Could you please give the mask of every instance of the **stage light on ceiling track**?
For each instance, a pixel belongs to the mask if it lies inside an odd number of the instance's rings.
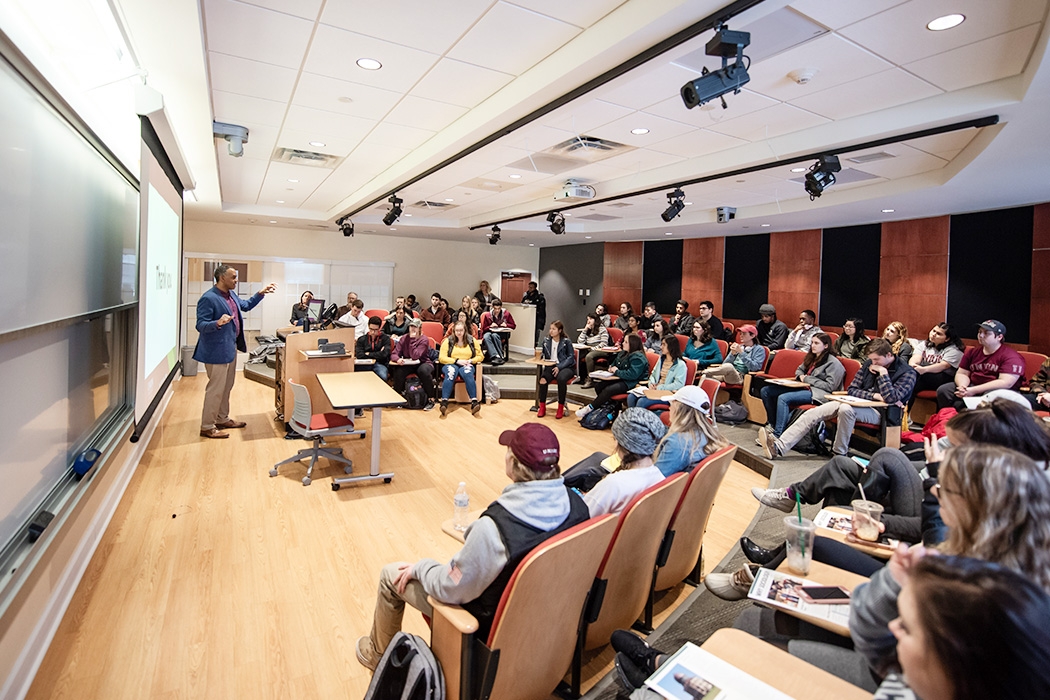
[[[720,97],[723,109],[727,107],[723,95],[732,92],[737,95],[743,86],[749,82],[750,78],[747,71],[750,63],[749,57],[745,67],[743,49],[750,44],[750,34],[746,32],[729,30],[724,24],[716,28],[715,36],[706,44],[705,53],[710,56],[720,56],[722,60],[722,68],[710,72],[705,66],[700,77],[682,86],[680,94],[686,107],[691,109]],[[735,56],[735,63],[729,64],[729,59]]]
[[[805,177],[805,190],[810,196],[811,201],[821,196],[824,190],[837,182],[834,174],[842,169],[838,157],[834,155],[825,155],[820,157],[814,165],[810,168]]]
[[[565,220],[563,215],[559,212],[550,212],[547,217],[550,229],[555,235],[560,235],[565,233]]]
[[[489,242],[490,245],[497,245],[501,238],[501,230],[498,225],[494,225],[490,234],[488,234]]]
[[[354,224],[347,218],[341,218],[335,222],[339,226],[340,230],[345,237],[353,237],[354,233]]]
[[[664,222],[669,222],[678,216],[685,206],[684,197],[684,193],[680,188],[676,188],[673,192],[667,194],[669,207],[660,215]]]
[[[383,219],[383,223],[388,226],[393,225],[399,218],[403,211],[401,205],[404,201],[393,194],[388,200],[392,206]]]

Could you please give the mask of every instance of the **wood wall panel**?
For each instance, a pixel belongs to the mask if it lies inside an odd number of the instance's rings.
[[[925,219],[884,223],[882,227],[878,329],[870,329],[869,335],[880,332],[892,321],[900,321],[906,325],[911,337],[925,338],[932,326],[945,320],[947,309],[949,227],[950,217],[944,216]]]
[[[819,291],[822,231],[818,229],[773,234],[770,238],[769,273],[769,302],[777,308],[777,317],[793,328],[797,323],[798,314],[804,309],[811,309],[817,312],[819,321]]]
[[[715,303],[715,315],[719,317],[722,306],[725,241],[724,237],[689,239],[684,241],[682,265],[682,297],[690,302],[690,310],[695,314],[695,308],[701,301],[710,300]]]
[[[631,303],[636,312],[640,313],[642,304],[643,254],[644,246],[642,242],[605,243],[603,300],[610,314],[615,315],[621,303],[625,301]]]
[[[1029,346],[1034,351],[1050,354],[1050,284],[1046,284],[1046,280],[1050,280],[1050,204],[1041,204],[1034,207],[1033,221],[1032,296],[1030,312],[1029,339]]]

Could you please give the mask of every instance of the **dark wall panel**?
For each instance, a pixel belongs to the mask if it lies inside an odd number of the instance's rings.
[[[753,319],[757,318],[759,306],[767,301],[769,286],[769,266],[770,236],[766,234],[742,236],[730,236],[725,238],[725,254],[723,296],[723,314],[725,318]]]
[[[976,337],[976,324],[990,317],[1003,322],[1007,329],[1006,342],[1028,344],[1032,285],[1033,207],[1011,209],[951,216],[948,299],[948,320],[967,338]]]
[[[656,302],[658,310],[673,310],[677,301],[682,295],[683,240],[667,240],[644,242],[642,292],[643,304],[652,301]]]
[[[858,317],[864,320],[867,328],[874,329],[878,321],[881,239],[881,224],[866,225],[825,229],[823,235],[820,280],[820,322],[822,327],[829,328],[841,327],[847,317]]]
[[[600,243],[591,244],[545,247],[540,250],[539,265],[539,289],[546,297],[548,323],[558,319],[564,323],[567,333],[575,339],[575,329],[582,326],[584,318],[603,297],[604,245]],[[579,289],[590,290],[590,297],[579,297]]]

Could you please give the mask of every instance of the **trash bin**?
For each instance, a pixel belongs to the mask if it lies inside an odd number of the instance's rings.
[[[195,349],[193,346],[183,346],[181,355],[182,371],[182,376],[196,376],[198,372],[198,362],[192,357]]]

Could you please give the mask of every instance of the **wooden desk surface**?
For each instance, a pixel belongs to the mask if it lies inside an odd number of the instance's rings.
[[[811,700],[866,700],[872,698],[871,694],[741,630],[728,628],[718,630],[703,644],[701,648],[771,686],[793,697]]]
[[[889,559],[892,554],[892,550],[885,547],[881,547],[865,544],[859,541],[854,541],[847,539],[847,533],[841,531],[818,527],[816,530],[817,535],[842,542],[857,550],[881,559]],[[852,515],[852,509],[835,506],[829,506],[826,510],[845,515]]]
[[[830,395],[826,398],[842,403],[846,403],[858,407],[873,407],[871,408],[887,407],[889,404],[880,401],[856,399],[852,397]]]
[[[320,373],[315,376],[334,408],[341,409],[356,407],[377,407],[405,404],[405,399],[391,388],[372,371],[358,372]]]
[[[552,360],[541,359],[535,358],[530,358],[524,361],[525,363],[538,365],[545,366],[552,366],[557,364],[557,362]]]
[[[783,572],[804,577],[806,579],[827,586],[840,586],[852,592],[856,587],[868,581],[866,577],[819,562],[813,560],[809,573],[804,575],[789,567],[786,560],[776,570]],[[779,611],[799,618],[817,626],[843,636],[849,636],[849,628],[825,620],[779,608],[773,608]]]
[[[786,378],[773,378],[771,379],[767,379],[765,382],[786,387],[795,388],[810,388],[810,385],[804,382]]]
[[[665,398],[674,394],[675,391],[654,389],[646,389],[644,392],[644,396],[649,399],[653,400]]]

